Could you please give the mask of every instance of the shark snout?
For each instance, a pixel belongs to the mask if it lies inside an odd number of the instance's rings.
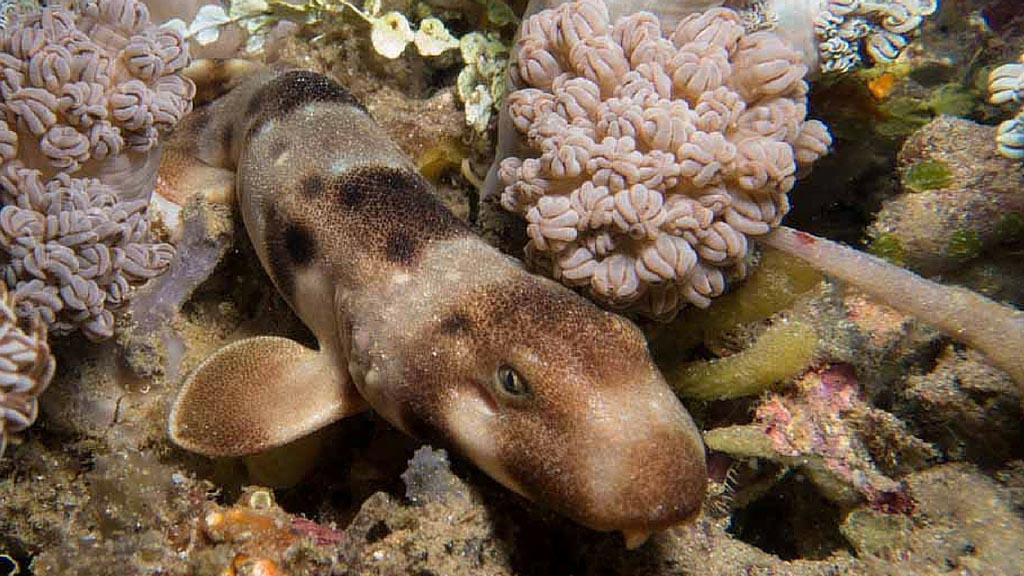
[[[629,534],[646,534],[677,525],[691,519],[698,513],[705,496],[707,481],[704,450],[699,434],[688,414],[678,405],[678,412],[670,418],[653,418],[643,430],[623,431],[610,435],[606,450],[596,450],[589,460],[587,505],[582,523],[598,530],[619,531]],[[641,420],[634,425],[643,425]]]

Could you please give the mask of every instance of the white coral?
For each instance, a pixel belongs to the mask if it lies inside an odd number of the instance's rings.
[[[112,311],[125,303],[132,287],[166,270],[174,251],[170,245],[150,242],[145,212],[158,159],[153,151],[159,132],[171,129],[191,108],[195,86],[180,74],[189,61],[186,44],[179,33],[150,24],[147,8],[137,0],[80,0],[74,13],[57,2],[34,11],[21,12],[0,35],[0,186],[0,248],[3,252],[0,280],[18,298],[17,314],[40,320],[52,335],[80,330],[93,341],[112,336],[114,324]],[[121,183],[130,173],[133,184],[113,188],[90,176]]]
[[[3,455],[9,436],[22,431],[32,425],[36,419],[38,411],[38,396],[47,388],[54,373],[55,363],[47,342],[45,325],[37,320],[24,321],[18,318],[15,299],[0,282],[0,458]]]
[[[724,290],[726,277],[742,277],[750,236],[764,234],[776,226],[789,208],[787,196],[797,173],[827,151],[831,141],[825,125],[806,118],[806,67],[797,53],[771,32],[745,33],[740,17],[732,11],[721,7],[685,18],[671,34],[663,35],[657,17],[641,12],[610,23],[600,0],[577,0],[526,19],[514,53],[517,89],[507,97],[510,121],[537,157],[503,159],[497,174],[503,183],[502,206],[527,218],[529,242],[525,251],[532,262],[567,285],[583,288],[608,305],[626,307],[666,320],[687,304],[705,306]]]
[[[1023,104],[1016,117],[1001,123],[997,130],[996,142],[998,151],[1003,155],[1010,158],[1020,159],[1024,158],[1024,55],[1022,55],[1019,63],[1006,64],[996,68],[990,73],[988,86],[990,102],[997,105],[1010,103]]]
[[[0,114],[9,120],[7,128],[19,132],[23,139],[18,156],[23,165],[41,170],[47,179],[57,173],[102,172],[99,163],[124,152],[146,153],[157,143],[157,130],[170,130],[190,109],[195,86],[179,74],[188,63],[187,47],[179,32],[151,25],[146,7],[137,0],[81,0],[77,15],[57,3],[35,12],[20,14],[0,36]],[[151,190],[125,191],[122,196],[148,195]],[[42,154],[32,154],[36,147]]]

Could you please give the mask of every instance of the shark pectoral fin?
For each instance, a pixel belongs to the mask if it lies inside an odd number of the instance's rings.
[[[351,384],[342,362],[328,354],[309,349],[289,339],[277,337],[254,337],[228,345],[203,362],[186,380],[171,410],[169,430],[172,441],[183,448],[210,456],[242,456],[280,446],[310,433],[334,421],[367,408],[367,404]]]

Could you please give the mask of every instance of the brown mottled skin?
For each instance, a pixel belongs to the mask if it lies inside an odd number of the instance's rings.
[[[237,202],[257,253],[279,290],[319,340],[319,352],[281,338],[255,338],[232,344],[205,362],[186,382],[171,414],[170,435],[181,446],[211,455],[237,455],[276,447],[368,406],[411,435],[455,449],[511,489],[592,528],[641,535],[685,521],[699,510],[707,483],[703,447],[695,425],[654,366],[641,333],[632,323],[600,309],[554,282],[527,273],[519,263],[484,243],[435,199],[428,184],[346,90],[326,78],[305,71],[260,72],[186,122],[183,136],[198,143],[193,155],[201,163],[237,173]]]

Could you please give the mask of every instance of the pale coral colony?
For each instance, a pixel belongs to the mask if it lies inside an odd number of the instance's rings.
[[[828,129],[820,121],[807,119],[807,75],[845,72],[861,64],[890,62],[900,54],[927,15],[938,9],[936,0],[741,0],[685,17],[673,30],[665,30],[657,15],[639,11],[611,22],[605,2],[581,0],[543,11],[525,20],[513,50],[508,113],[522,143],[519,155],[500,158],[501,203],[505,209],[523,215],[528,222],[526,256],[538,269],[608,305],[661,320],[670,320],[685,305],[704,307],[724,291],[727,281],[745,276],[749,240],[773,230],[790,208],[787,195],[796,181],[832,144]]]
[[[1014,103],[1023,105],[1015,117],[1000,124],[997,130],[996,143],[998,151],[1006,157],[1020,159],[1024,158],[1024,55],[1021,55],[1020,62],[1002,65],[994,69],[989,75],[989,84],[990,102],[997,105]]]
[[[0,457],[3,456],[9,436],[23,430],[33,424],[38,412],[38,397],[48,386],[55,370],[55,362],[49,347],[45,325],[37,320],[24,320],[19,318],[14,311],[12,295],[0,284]]]
[[[63,334],[80,329],[90,339],[105,339],[113,334],[113,310],[125,303],[131,287],[163,271],[173,254],[173,246],[149,240],[146,210],[155,179],[157,138],[190,110],[194,86],[178,73],[188,64],[188,49],[179,33],[150,24],[146,7],[135,0],[84,1],[74,12],[57,5],[15,18],[0,34],[0,180],[3,208],[0,212],[0,242],[8,256],[2,268],[3,280],[14,295],[20,316],[39,316],[53,334]]]
[[[525,215],[528,225],[527,257],[568,285],[585,287],[596,299],[658,318],[670,318],[687,302],[703,307],[724,291],[726,276],[743,277],[749,236],[765,234],[789,211],[788,196],[799,168],[806,168],[828,150],[831,140],[825,125],[806,118],[807,69],[800,54],[770,31],[746,32],[738,13],[722,7],[687,17],[666,37],[656,15],[640,12],[611,23],[603,2],[584,0],[542,12],[526,21],[514,49],[512,77],[516,90],[508,96],[508,111],[516,128],[539,157],[503,159],[498,173],[505,187],[500,200],[505,209]]]

